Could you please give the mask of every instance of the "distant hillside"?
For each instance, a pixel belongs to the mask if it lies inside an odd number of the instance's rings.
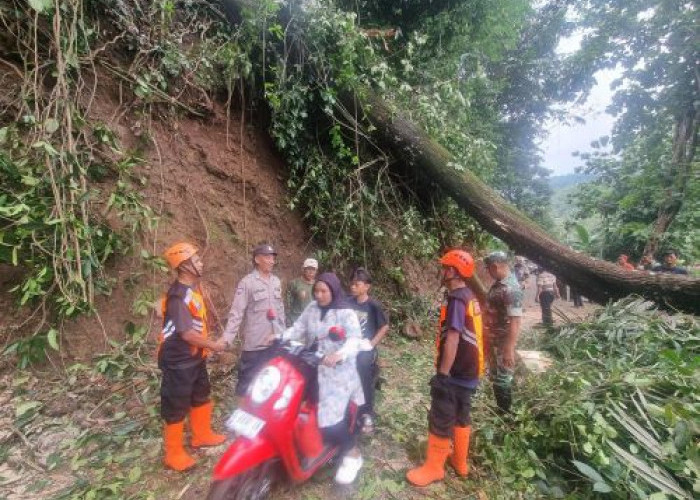
[[[552,191],[551,203],[550,203],[552,219],[554,220],[557,231],[560,232],[560,236],[564,237],[564,223],[569,219],[573,212],[573,208],[569,200],[569,195],[577,192],[580,185],[593,180],[594,176],[583,174],[569,174],[565,175],[555,176],[549,178],[550,184]]]
[[[594,179],[594,176],[586,174],[579,174],[575,173],[573,174],[569,174],[549,177],[549,184],[553,191],[556,191],[560,189],[579,184],[583,183],[588,182]]]

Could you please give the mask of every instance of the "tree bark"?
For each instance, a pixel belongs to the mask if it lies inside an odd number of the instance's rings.
[[[642,271],[628,271],[612,263],[596,259],[571,249],[555,240],[536,224],[509,204],[471,172],[458,173],[450,164],[453,159],[447,150],[433,140],[414,123],[392,109],[377,95],[370,91],[364,91],[362,99],[365,115],[376,128],[376,134],[385,146],[389,147],[406,169],[418,176],[424,186],[435,186],[452,198],[490,233],[502,240],[518,253],[525,256],[554,273],[581,291],[583,295],[601,303],[633,294],[637,294],[666,306],[694,313],[700,313],[700,279],[670,274],[654,274]],[[354,100],[350,95],[345,101],[351,107]]]
[[[691,109],[678,119],[675,125],[672,144],[672,155],[668,175],[670,179],[670,184],[667,189],[664,201],[660,207],[649,238],[642,253],[654,255],[658,250],[659,244],[663,237],[682,207],[687,184],[690,176],[690,167],[694,159],[698,135],[698,116],[695,109]]]
[[[356,102],[360,101],[366,117],[376,128],[375,135],[399,160],[400,167],[420,178],[417,188],[433,186],[452,198],[487,231],[505,242],[513,249],[559,276],[565,281],[579,289],[584,296],[601,303],[633,294],[637,294],[665,306],[698,314],[700,310],[700,279],[683,276],[626,270],[614,264],[577,252],[555,240],[536,224],[509,204],[471,172],[459,173],[449,164],[454,160],[448,151],[429,137],[421,128],[401,114],[390,108],[380,96],[367,89],[358,89],[358,94],[348,93],[341,97],[348,109],[354,109]],[[249,7],[252,0],[225,0],[224,5],[231,18],[238,9]]]

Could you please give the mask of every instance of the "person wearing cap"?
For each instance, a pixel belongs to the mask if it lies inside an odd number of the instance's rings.
[[[426,459],[422,465],[407,471],[406,478],[412,485],[422,487],[445,478],[444,466],[449,456],[449,462],[458,476],[465,477],[469,474],[468,456],[471,427],[471,399],[484,373],[484,347],[480,306],[475,295],[467,285],[467,280],[473,276],[475,264],[471,254],[462,250],[449,250],[439,261],[442,267],[442,283],[447,288],[446,301],[441,307],[436,342],[435,374],[430,381],[431,404],[428,417],[429,429]]]
[[[281,283],[278,277],[272,274],[277,254],[270,244],[264,243],[256,246],[253,251],[254,269],[239,282],[235,292],[223,338],[230,346],[240,331],[243,337],[243,349],[238,364],[238,379],[235,394],[240,397],[244,395],[257,370],[270,356],[270,344],[275,335],[285,328],[285,312],[282,297]]]
[[[308,258],[303,262],[302,269],[302,275],[289,283],[286,294],[287,302],[287,317],[290,325],[294,322],[301,314],[305,308],[313,299],[313,287],[318,269],[318,261],[312,258]]]
[[[213,432],[211,428],[212,403],[210,399],[210,385],[206,365],[208,350],[222,351],[226,345],[223,340],[215,341],[208,338],[207,310],[200,284],[203,267],[197,248],[191,244],[182,241],[168,248],[164,255],[169,265],[177,274],[177,279],[169,288],[161,302],[163,322],[158,344],[158,365],[162,372],[161,391],[161,415],[165,423],[163,433],[165,454],[164,463],[167,467],[179,471],[183,471],[195,465],[195,460],[186,452],[183,443],[185,417],[189,414],[192,447],[219,445],[225,441],[225,436]]]
[[[487,313],[486,330],[489,347],[489,362],[494,394],[498,407],[505,412],[509,412],[512,402],[512,389],[515,361],[515,350],[520,331],[521,321],[523,313],[523,292],[516,278],[510,269],[507,255],[501,251],[496,251],[488,255],[484,260],[489,274],[494,281],[487,295]]]

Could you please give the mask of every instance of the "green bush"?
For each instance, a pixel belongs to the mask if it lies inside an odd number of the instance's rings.
[[[652,309],[649,303],[631,297],[608,306],[589,321],[564,327],[548,342],[548,348],[556,362],[545,374],[528,376],[517,390],[518,405],[512,418],[506,421],[490,416],[479,422],[477,440],[483,463],[494,469],[497,475],[514,484],[516,489],[537,491],[560,498],[574,491],[589,496],[606,493],[606,498],[693,498],[700,490],[700,458],[698,444],[700,413],[697,389],[700,378],[700,329],[695,318],[688,316],[670,316]]]

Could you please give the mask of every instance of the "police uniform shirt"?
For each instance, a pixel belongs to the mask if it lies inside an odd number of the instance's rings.
[[[223,336],[227,343],[231,344],[240,330],[244,338],[243,351],[256,351],[268,347],[267,342],[275,329],[283,330],[285,323],[285,312],[282,297],[281,283],[278,277],[271,275],[265,280],[256,269],[239,282],[228,317],[228,321]],[[269,314],[274,314],[274,320],[271,321]]]
[[[682,275],[688,275],[688,272],[686,268],[675,266],[671,267],[664,265],[660,265],[653,268],[653,271],[658,272],[675,274]]]

